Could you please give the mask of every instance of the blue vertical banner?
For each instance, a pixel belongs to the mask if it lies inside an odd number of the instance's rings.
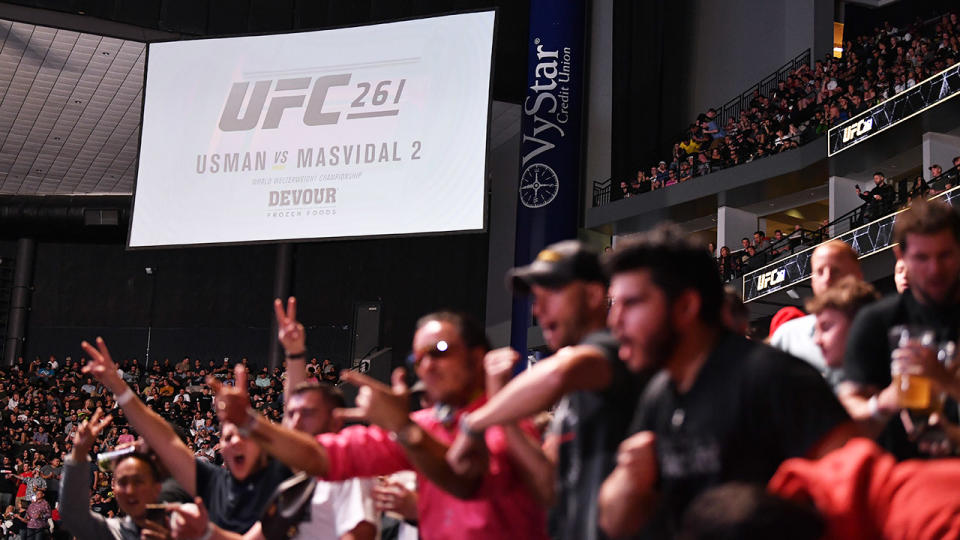
[[[584,67],[585,4],[584,0],[531,0],[528,48],[527,93],[522,105],[521,126],[521,161],[519,174],[515,260],[515,266],[528,265],[544,247],[555,242],[576,237],[579,212],[579,196],[581,189],[581,126]],[[511,331],[511,346],[522,353],[527,349],[527,330],[531,321],[528,298],[514,298]]]

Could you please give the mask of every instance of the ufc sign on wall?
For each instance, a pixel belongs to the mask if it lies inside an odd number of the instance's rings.
[[[485,173],[494,12],[488,11],[368,26],[312,32],[154,43],[148,49],[141,143],[129,247],[137,247],[433,233],[484,229]]]

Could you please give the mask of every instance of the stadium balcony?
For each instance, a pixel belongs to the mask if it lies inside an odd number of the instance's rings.
[[[809,289],[809,280],[811,276],[810,259],[814,249],[821,243],[835,239],[849,243],[859,255],[865,279],[873,282],[892,276],[895,261],[892,251],[894,225],[898,215],[909,206],[908,193],[897,191],[895,209],[877,219],[864,223],[863,218],[867,203],[848,212],[814,234],[803,238],[784,239],[782,244],[788,247],[787,254],[779,257],[768,264],[743,273],[740,283],[744,301],[750,309],[753,319],[771,315],[784,306],[791,305],[802,306],[802,299],[811,295],[809,291],[797,289]],[[960,167],[952,167],[928,183],[933,195],[927,198],[942,200],[955,207],[960,205]],[[777,243],[770,247],[777,250]]]
[[[806,129],[807,136],[797,148],[758,158],[752,154],[748,162],[655,190],[619,200],[620,181],[595,182],[592,205],[585,209],[584,226],[616,235],[636,233],[667,219],[680,224],[687,232],[718,247],[726,245],[732,250],[739,248],[741,237],[752,237],[753,231],[780,228],[788,235],[800,227],[810,239],[824,223],[836,220],[860,204],[853,187],[860,182],[867,187],[875,169],[885,170],[889,177],[897,178],[923,163],[923,169],[939,160],[950,169],[952,156],[960,154],[955,138],[960,100],[950,100],[960,89],[956,60],[947,55],[937,61],[938,72],[933,72],[932,64],[924,65],[926,79],[920,80],[885,100],[873,99],[869,108],[861,106],[831,122],[829,137],[823,137],[821,130]],[[772,76],[774,80],[809,74],[800,61],[802,54]],[[912,44],[925,43],[927,30],[933,30],[941,19],[935,17],[919,25],[923,32],[914,32]],[[848,97],[849,91],[830,92],[825,108]],[[867,78],[842,79],[851,88],[862,86]],[[727,118],[724,107],[717,116],[721,125]],[[831,68],[845,69],[845,63]]]
[[[954,158],[960,156],[960,99],[951,99],[960,94],[960,64],[956,64],[831,129],[827,137],[797,149],[708,175],[669,188],[587,209],[586,226],[611,229],[618,237],[643,230],[665,219],[677,222],[692,235],[719,248],[726,245],[736,256],[742,237],[752,238],[755,230],[771,230],[770,222],[782,224],[785,241],[772,247],[779,253],[762,250],[730,282],[741,290],[754,318],[766,317],[785,305],[800,305],[809,292],[796,289],[807,287],[809,254],[819,243],[836,237],[849,242],[861,253],[867,278],[875,282],[892,275],[893,262],[889,244],[896,209],[903,206],[912,183],[920,176],[941,196],[952,203],[960,194],[955,192],[958,181]],[[896,207],[887,209],[883,218],[868,217],[855,188],[871,189],[874,172],[883,172],[897,196]],[[799,215],[803,206],[818,206],[826,217],[785,224],[785,214]],[[940,165],[943,172],[939,178],[934,178],[933,166]]]

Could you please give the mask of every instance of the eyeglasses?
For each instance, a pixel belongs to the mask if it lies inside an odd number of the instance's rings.
[[[414,368],[418,368],[424,357],[429,356],[433,359],[441,359],[449,356],[456,345],[443,340],[439,340],[430,346],[418,351],[413,351],[408,354],[406,361],[409,366]]]

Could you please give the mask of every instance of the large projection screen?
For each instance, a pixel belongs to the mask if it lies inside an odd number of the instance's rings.
[[[156,43],[149,45],[139,160],[128,246],[132,248],[433,233],[484,229],[486,153],[495,11],[485,11],[367,26],[311,32]]]

